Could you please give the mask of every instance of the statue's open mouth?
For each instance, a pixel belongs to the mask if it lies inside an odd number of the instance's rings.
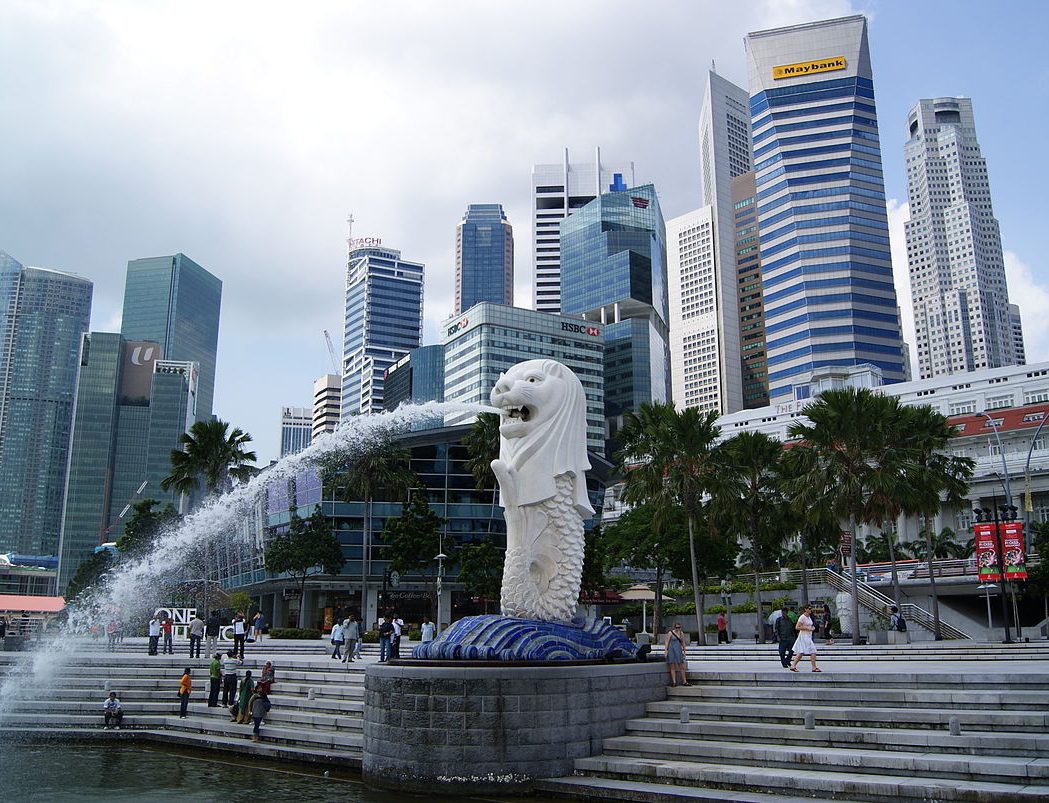
[[[527,422],[531,416],[530,410],[525,405],[520,407],[515,407],[507,408],[506,415],[509,418],[515,418]]]

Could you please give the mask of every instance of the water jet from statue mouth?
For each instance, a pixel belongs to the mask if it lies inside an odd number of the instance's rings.
[[[524,406],[519,407],[511,407],[506,409],[505,416],[512,419],[520,420],[527,423],[531,417],[531,412],[528,407]]]

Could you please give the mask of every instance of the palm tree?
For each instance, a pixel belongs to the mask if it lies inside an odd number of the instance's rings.
[[[720,478],[722,482],[729,477],[733,478],[738,489],[736,494],[720,492],[716,497],[727,531],[750,543],[749,553],[754,575],[754,589],[759,639],[764,644],[765,636],[763,624],[760,572],[767,569],[780,552],[789,532],[789,517],[784,517],[784,500],[780,492],[781,468],[783,446],[779,441],[764,433],[756,432],[744,432],[724,442],[720,447],[724,452],[727,474]]]
[[[808,449],[786,449],[780,462],[780,483],[786,504],[782,509],[784,524],[797,532],[798,540],[796,555],[801,568],[802,588],[802,602],[806,605],[809,601],[808,574],[810,552],[821,558],[831,557],[837,554],[840,542],[840,524],[834,513],[828,496],[823,489],[798,481],[811,470],[813,455]]]
[[[496,413],[479,413],[470,431],[463,437],[463,443],[470,456],[465,465],[471,472],[474,477],[477,490],[481,491],[490,487],[492,491],[492,502],[488,525],[490,535],[498,498],[499,488],[490,464],[499,457],[500,447],[500,431],[501,417]]]
[[[792,495],[804,494],[801,485],[826,494],[835,514],[841,518],[847,518],[850,541],[849,567],[851,576],[852,642],[859,645],[858,581],[856,576],[857,524],[869,516],[868,501],[872,494],[882,491],[886,485],[894,484],[908,453],[891,441],[898,431],[892,404],[886,404],[886,398],[867,389],[846,388],[824,392],[818,400],[804,410],[810,423],[795,422],[788,429],[789,438],[803,440],[793,448],[809,450],[808,471],[791,481]]]
[[[713,411],[704,413],[693,407],[678,412],[671,403],[656,402],[642,405],[636,412],[627,413],[624,425],[617,435],[622,448],[618,454],[621,463],[627,466],[625,500],[631,503],[653,502],[659,511],[669,511],[675,503],[684,507],[688,519],[689,545],[693,591],[696,608],[700,643],[706,643],[703,619],[705,614],[703,590],[700,584],[695,542],[697,521],[702,511],[704,497],[717,483],[720,463],[715,445],[720,430],[716,425],[718,414]]]
[[[161,488],[166,491],[173,489],[180,494],[187,494],[199,488],[202,477],[208,497],[227,492],[230,479],[245,481],[258,473],[258,468],[247,464],[256,462],[256,453],[245,449],[253,438],[238,427],[229,432],[230,423],[215,419],[193,423],[188,433],[183,433],[180,438],[183,449],[171,451],[171,474],[160,481]]]
[[[370,569],[372,536],[372,512],[374,496],[383,490],[391,501],[401,501],[409,488],[422,484],[409,468],[410,451],[395,442],[389,432],[378,435],[345,463],[337,466],[329,465],[327,469],[333,480],[333,493],[348,502],[363,501],[364,510],[362,557],[361,616],[364,623],[368,614],[367,586]]]

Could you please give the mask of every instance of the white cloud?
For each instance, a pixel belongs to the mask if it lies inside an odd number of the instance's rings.
[[[1028,363],[1043,362],[1049,360],[1049,290],[1044,283],[1036,280],[1032,267],[1026,263],[1014,252],[1005,249],[1004,256],[1007,284],[1010,301],[1020,307],[1025,344],[1026,359]]]

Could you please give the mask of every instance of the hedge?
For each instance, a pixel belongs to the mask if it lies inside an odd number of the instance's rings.
[[[277,639],[320,639],[321,633],[319,630],[311,628],[275,628],[270,630],[269,634],[270,638]]]

